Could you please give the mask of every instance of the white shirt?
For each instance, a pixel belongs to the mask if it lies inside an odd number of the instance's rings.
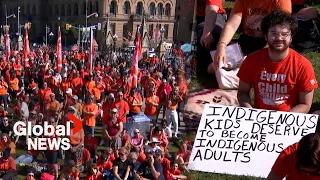
[[[23,102],[21,104],[21,108],[20,108],[22,115],[22,117],[28,118],[29,116],[29,111],[27,103]]]

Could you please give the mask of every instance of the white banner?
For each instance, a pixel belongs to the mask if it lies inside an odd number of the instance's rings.
[[[193,147],[188,167],[189,170],[195,170],[207,172],[222,173],[237,175],[249,175],[259,177],[267,177],[276,159],[281,151],[290,145],[296,143],[304,136],[315,131],[319,115],[292,113],[239,107],[212,105],[207,104],[202,115]]]

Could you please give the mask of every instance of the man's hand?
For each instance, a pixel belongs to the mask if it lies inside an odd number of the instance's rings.
[[[207,49],[208,50],[209,50],[211,46],[214,41],[213,36],[212,37],[211,33],[206,33],[208,34],[202,34],[200,41],[201,45]]]

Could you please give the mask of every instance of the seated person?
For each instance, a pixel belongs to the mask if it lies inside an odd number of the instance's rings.
[[[180,180],[187,179],[187,177],[181,174],[183,173],[179,170],[179,166],[178,163],[174,162],[172,162],[171,165],[170,174],[171,172],[171,178],[174,180]]]
[[[13,133],[13,127],[9,122],[8,117],[4,117],[1,124],[0,125],[0,129],[1,133],[5,133],[8,134],[9,137],[12,137]]]
[[[87,173],[85,179],[86,180],[101,180],[103,179],[103,175],[98,169],[96,164],[94,163],[92,163],[88,168]]]
[[[68,161],[67,159],[65,166],[64,164],[64,169],[63,169],[61,174],[59,178],[60,179],[70,179],[79,180],[80,171],[75,167],[75,162],[73,160],[69,159]]]
[[[226,12],[222,6],[222,0],[197,0],[197,26],[196,30],[197,34],[197,76],[205,75],[205,74],[210,63],[212,62],[210,54],[210,51],[216,49],[217,44],[219,40],[221,33],[226,21],[224,15]],[[201,21],[199,16],[202,16]]]
[[[112,169],[113,163],[115,159],[115,158],[112,148],[107,148],[104,152],[104,153],[99,156],[101,157],[99,157],[97,162],[98,168],[101,172],[104,172]],[[110,166],[111,164],[111,168]]]
[[[149,179],[165,180],[165,178],[162,165],[161,164],[161,157],[162,151],[160,150],[158,150],[154,153],[151,152],[147,153],[146,152],[147,160],[141,164],[135,175],[135,178],[138,179],[144,178]]]
[[[126,148],[121,148],[119,151],[119,158],[115,159],[113,163],[113,171],[112,176],[116,179],[128,179],[129,177],[132,166],[132,162],[128,157],[129,153]]]
[[[168,140],[167,137],[163,131],[161,127],[157,126],[151,131],[150,139],[153,140],[151,139],[156,138],[159,142],[159,146],[164,147],[162,148],[167,148],[168,144]]]
[[[144,138],[140,133],[139,129],[135,129],[134,131],[134,135],[131,140],[131,149],[139,149],[139,152],[143,152]]]
[[[16,146],[14,142],[11,141],[11,139],[8,134],[4,133],[1,135],[0,146],[0,150],[2,151],[7,148],[10,147],[11,150],[11,154],[15,154],[16,151],[15,150]]]
[[[14,179],[16,176],[17,175],[16,170],[16,165],[14,160],[10,155],[11,150],[10,148],[6,148],[3,152],[0,152],[0,179],[6,180],[4,179]]]
[[[161,150],[161,147],[159,146],[160,140],[159,142],[157,138],[152,138],[148,145],[146,146],[145,151],[146,152],[155,152],[157,150]]]
[[[301,113],[308,113],[312,103],[314,91],[318,86],[312,64],[304,57],[295,51],[289,48],[291,42],[292,36],[295,32],[296,28],[296,20],[288,13],[281,10],[274,10],[262,21],[262,29],[268,43],[268,48],[262,49],[247,56],[240,68],[238,74],[239,79],[240,79],[238,91],[238,99],[240,106],[250,108],[252,108],[249,92],[252,86],[254,90],[254,108],[282,111],[285,111]]]
[[[271,170],[266,180],[281,180],[285,178],[289,180],[295,179],[318,180],[320,175],[319,166],[320,168],[320,150],[319,146],[320,142],[320,135],[317,131],[317,133],[311,133],[303,137],[299,142],[289,146],[280,153]]]
[[[211,70],[207,70],[212,71],[219,69],[220,63],[225,64],[226,56],[226,48],[229,43],[239,27],[243,20],[243,33],[239,36],[238,42],[244,55],[247,55],[253,52],[265,47],[267,43],[265,39],[264,35],[261,29],[261,23],[264,17],[268,15],[273,9],[281,9],[290,13],[291,13],[291,0],[271,0],[267,1],[255,0],[237,0],[234,5],[230,16],[221,34],[220,40],[217,44],[217,50],[214,57],[214,63],[210,66]],[[259,9],[256,11],[252,11],[251,15],[246,12],[250,9]],[[262,14],[261,11],[266,12]]]
[[[125,128],[123,128],[123,131],[121,135],[122,147],[126,147],[126,148],[130,149],[130,143],[131,139],[129,134],[127,132]]]
[[[138,158],[138,154],[136,152],[132,152],[129,154],[129,158],[132,162],[131,177],[135,177],[135,174],[139,168],[141,164],[138,160],[137,162]]]
[[[179,168],[184,169],[186,169],[187,164],[189,161],[190,155],[191,157],[191,153],[187,148],[187,144],[183,143],[180,147],[179,150],[176,155],[176,159],[175,159],[179,166]]]

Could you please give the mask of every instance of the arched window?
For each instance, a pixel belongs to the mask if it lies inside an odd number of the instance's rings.
[[[154,16],[155,14],[155,4],[153,1],[151,4],[150,2],[149,8],[149,12],[151,16]]]
[[[36,8],[36,6],[34,4],[32,7],[32,15],[35,16],[37,15]]]
[[[131,9],[130,2],[126,1],[124,4],[123,13],[127,15],[130,14],[131,14]]]
[[[55,6],[55,15],[58,16],[59,16],[59,9],[57,3]]]
[[[92,2],[90,2],[89,7],[89,13],[92,14],[93,12],[93,6]]]
[[[167,16],[171,16],[171,5],[170,4],[166,4],[165,9],[165,15]]]
[[[61,13],[60,11],[61,16],[65,16],[65,5],[63,3],[61,6]]]
[[[68,4],[67,7],[67,16],[71,16],[72,15],[72,11],[71,4]]]
[[[78,8],[78,3],[75,3],[74,5],[73,12],[74,16],[78,16],[79,14],[79,9],[78,11],[79,6]]]
[[[144,10],[143,5],[143,3],[142,2],[138,2],[136,9],[136,14],[141,15],[143,15]]]
[[[113,15],[117,14],[117,2],[116,1],[112,1],[110,4],[110,9],[109,13],[111,14],[115,14]]]
[[[96,11],[99,15],[99,3],[100,2],[96,1]]]
[[[161,3],[159,3],[157,9],[157,14],[158,16],[162,16],[163,8],[163,4]]]

